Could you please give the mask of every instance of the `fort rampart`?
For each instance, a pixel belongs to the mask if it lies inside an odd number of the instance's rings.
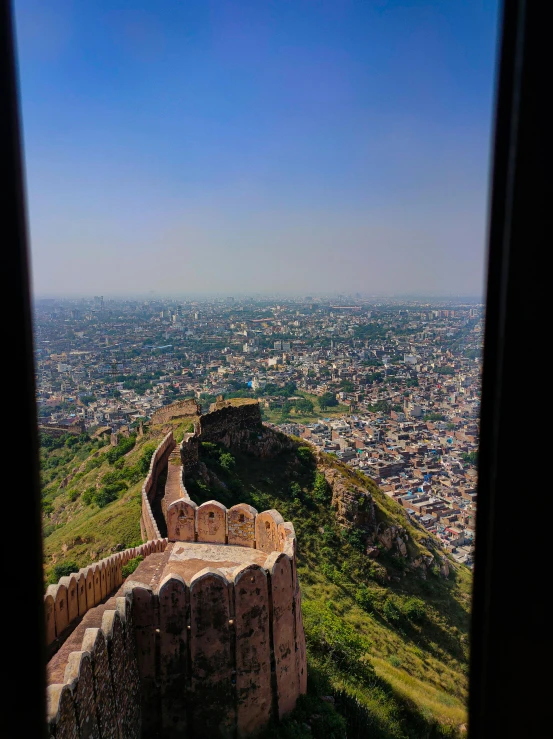
[[[61,578],[57,584],[48,586],[44,599],[46,627],[46,644],[49,655],[55,652],[71,632],[76,623],[91,609],[99,604],[120,587],[123,581],[122,569],[130,560],[139,556],[146,557],[152,553],[164,551],[167,544],[167,539],[156,539],[135,547],[114,554],[98,562],[82,568],[77,572]]]
[[[173,433],[169,432],[164,438],[153,454],[151,459],[149,471],[142,488],[142,510],[140,523],[142,536],[143,540],[161,539],[161,536],[155,518],[152,512],[152,502],[156,495],[158,479],[160,474],[167,466],[167,462],[170,454],[176,445],[173,437]]]
[[[80,419],[68,425],[45,424],[40,424],[38,427],[39,433],[43,434],[47,434],[54,437],[59,437],[68,434],[79,435],[87,432],[84,423]]]
[[[260,512],[245,503],[228,508],[214,500],[198,505],[190,499],[185,486],[185,471],[197,465],[200,438],[226,443],[258,435],[259,407],[222,408],[201,418],[177,449],[172,433],[167,434],[152,456],[149,474],[143,486],[141,526],[148,543],[110,558],[63,579],[46,594],[48,643],[70,634],[48,665],[48,725],[51,738],[121,739],[194,737],[240,739],[253,736],[272,719],[279,720],[295,708],[297,698],[307,690],[306,650],[296,563],[296,539],[293,526],[275,510]],[[167,525],[168,539],[160,539],[151,504],[157,492],[159,475],[166,467],[168,472],[161,510]],[[123,585],[122,564],[140,553],[147,557]]]
[[[262,419],[259,405],[256,401],[237,405],[229,405],[210,412],[200,417],[197,432],[202,441],[218,442],[230,447],[234,437],[239,438],[244,434],[255,434],[255,429],[261,429]]]
[[[305,650],[299,601],[291,609],[292,583],[289,557],[275,551],[263,567],[255,564],[244,565],[229,579],[218,569],[206,568],[193,576],[189,585],[178,574],[167,577],[155,589],[129,580],[109,608],[101,614],[101,625],[86,629],[77,649],[67,656],[64,676],[48,686],[48,722],[51,737],[106,737],[136,739],[149,736],[248,737],[272,718],[282,717],[293,709],[298,695],[306,690]]]
[[[170,404],[159,409],[154,412],[151,417],[151,423],[156,424],[161,424],[166,423],[170,420],[176,418],[198,416],[200,413],[200,407],[197,401],[193,398],[188,398]]]

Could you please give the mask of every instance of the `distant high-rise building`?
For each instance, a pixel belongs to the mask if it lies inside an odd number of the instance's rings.
[[[274,349],[279,351],[282,350],[283,346],[283,342],[280,340],[274,342]]]

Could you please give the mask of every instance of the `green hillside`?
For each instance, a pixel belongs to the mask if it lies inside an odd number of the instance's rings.
[[[56,439],[43,435],[41,439],[41,465],[43,516],[43,542],[45,579],[56,582],[66,571],[85,566],[118,551],[140,544],[141,488],[148,471],[152,453],[170,427],[174,429],[175,439],[181,439],[184,432],[190,430],[191,420],[182,419],[146,429],[143,437],[121,437],[117,447],[111,446],[107,440],[95,439],[85,435],[79,437],[68,435]]]
[[[425,531],[410,524],[403,509],[386,496],[369,480],[328,455],[317,457],[298,440],[271,460],[208,443],[201,444],[201,464],[196,475],[185,482],[190,494],[198,504],[214,498],[228,506],[245,501],[260,510],[275,508],[294,524],[298,540],[298,565],[303,597],[303,615],[308,647],[309,691],[292,716],[266,733],[267,739],[291,739],[295,737],[411,739],[418,737],[456,737],[465,721],[471,576],[467,568],[451,564],[449,578],[441,577],[436,567],[430,567],[425,575],[410,566],[417,558],[435,553],[436,542]],[[45,576],[56,579],[70,563],[81,566],[140,542],[140,491],[152,453],[167,429],[168,425],[148,429],[142,438],[129,437],[116,447],[85,437],[42,442]],[[365,554],[366,543],[358,530],[339,526],[331,502],[332,492],[324,473],[345,490],[366,490],[372,494],[378,521],[406,529],[409,558],[398,557],[380,545],[376,560]],[[177,440],[190,428],[190,418],[172,422]]]
[[[328,455],[318,459],[298,442],[294,450],[284,452],[274,459],[261,459],[204,443],[201,448],[203,465],[195,478],[186,481],[190,496],[199,503],[214,498],[228,506],[245,501],[260,510],[275,508],[294,524],[298,540],[298,567],[303,597],[303,614],[308,646],[310,694],[296,716],[273,732],[274,737],[347,736],[337,711],[349,717],[348,738],[359,736],[398,738],[455,736],[466,721],[466,703],[471,575],[467,568],[451,565],[448,580],[430,567],[424,580],[417,571],[408,571],[407,561],[383,550],[376,560],[368,558],[358,532],[340,527],[330,506],[331,492],[323,477],[324,467],[332,466],[346,486],[364,487],[373,495],[378,520],[403,526],[409,533],[409,558],[430,554],[435,544],[425,531],[409,524],[404,509],[382,493],[375,484]],[[336,704],[317,701],[316,695],[335,695]]]

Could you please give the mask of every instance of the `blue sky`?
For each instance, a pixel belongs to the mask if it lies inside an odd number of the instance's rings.
[[[15,0],[34,286],[37,295],[139,294],[154,290],[160,294],[281,292],[288,293],[361,292],[365,294],[481,294],[484,276],[487,198],[498,22],[498,2],[450,0],[401,2],[337,0],[164,0],[160,2],[109,0]]]

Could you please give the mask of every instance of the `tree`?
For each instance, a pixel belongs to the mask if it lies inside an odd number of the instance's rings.
[[[336,398],[333,394],[329,392],[325,392],[320,398],[319,403],[321,410],[324,410],[329,407],[333,407],[338,405],[338,402]]]
[[[294,405],[295,405],[296,410],[301,412],[305,414],[313,414],[314,406],[313,402],[308,399],[303,399],[301,400],[295,401]]]
[[[59,580],[63,577],[68,576],[73,573],[77,573],[79,569],[77,565],[74,561],[69,561],[57,564],[53,568],[48,580],[49,584],[57,584]]]
[[[313,490],[313,496],[319,503],[329,503],[332,498],[332,490],[323,473],[317,472],[315,476],[315,480]]]
[[[219,461],[221,467],[227,471],[231,471],[235,465],[235,459],[231,453],[227,452],[223,452],[220,456]]]

